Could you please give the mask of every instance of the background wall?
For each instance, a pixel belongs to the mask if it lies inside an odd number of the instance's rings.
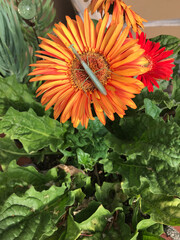
[[[132,5],[132,9],[144,18],[148,20],[149,21],[155,20],[176,19],[180,19],[180,0],[125,0],[125,4]],[[147,27],[145,30],[146,34],[147,32],[147,37],[153,37],[162,34],[167,34],[176,36],[180,38],[180,26],[177,27]]]
[[[180,0],[124,0],[124,2],[128,5],[132,5],[132,9],[141,16],[149,21],[156,20],[178,19],[180,19]],[[64,15],[68,15],[72,17],[73,18],[75,13],[71,4],[71,0],[54,0],[55,6],[57,10],[57,15],[56,22],[61,21],[65,23],[66,23]],[[145,30],[146,33],[148,38],[156,36],[162,34],[167,34],[176,36],[180,38],[180,26],[175,26],[177,27],[146,27]],[[88,5],[82,0],[73,0],[77,3],[75,4],[80,6],[82,3],[84,8]]]

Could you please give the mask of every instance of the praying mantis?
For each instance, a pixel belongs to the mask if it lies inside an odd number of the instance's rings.
[[[102,84],[98,79],[95,74],[89,67],[83,59],[82,61],[82,59],[74,47],[74,46],[72,43],[69,47],[73,52],[80,62],[85,71],[88,75],[89,77],[92,81],[96,87],[103,95],[107,95],[107,91],[106,90]]]

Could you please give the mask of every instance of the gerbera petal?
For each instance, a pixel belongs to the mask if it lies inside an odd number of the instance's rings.
[[[104,50],[113,34],[116,29],[117,31],[117,28],[115,24],[114,24],[110,26],[106,32],[106,33],[103,39],[102,43],[100,47],[100,52],[104,51],[105,54],[105,51]]]
[[[126,28],[121,34],[122,23],[116,24],[111,22],[106,31],[109,14],[105,14],[103,19],[99,20],[95,28],[93,21],[90,18],[87,10],[85,10],[84,16],[84,24],[79,16],[76,16],[76,21],[66,17],[68,27],[61,23],[55,25],[54,32],[57,36],[49,35],[51,40],[43,38],[40,46],[44,49],[37,56],[42,59],[31,65],[36,68],[29,75],[36,75],[29,81],[45,81],[37,90],[37,97],[42,94],[41,103],[46,105],[45,111],[54,105],[54,118],[57,119],[60,115],[60,121],[65,123],[70,117],[74,127],[77,127],[79,123],[87,129],[89,119],[94,120],[91,108],[94,108],[94,112],[102,123],[106,123],[105,115],[113,121],[114,119],[114,112],[123,117],[128,105],[132,108],[136,107],[134,103],[131,99],[134,98],[135,94],[139,94],[144,86],[143,76],[140,81],[132,77],[148,71],[149,67],[141,66],[147,62],[144,56],[142,47],[136,44],[137,41],[127,37],[130,28]],[[168,61],[165,68],[162,57],[166,55],[156,44],[157,51],[156,58],[161,60],[157,62],[157,66],[163,65],[159,74],[163,76],[163,70],[167,68],[172,62]],[[106,91],[106,95],[102,93],[100,89],[94,83],[91,78],[92,71],[96,77],[96,81],[99,81]],[[148,43],[148,48],[152,53],[154,44]],[[85,61],[89,68],[87,72],[84,68],[83,61]],[[72,48],[76,49],[80,55],[75,54]],[[144,40],[141,36],[141,43],[145,45]],[[155,76],[157,72],[153,71],[151,75]],[[107,9],[111,2],[107,1]],[[71,49],[67,47],[72,44],[74,44]],[[152,83],[147,86],[150,88]],[[91,69],[90,73],[86,73]]]
[[[68,46],[73,43],[63,34],[62,30],[60,31],[61,28],[60,27],[58,24],[55,24],[56,28],[53,28],[54,33],[56,34],[63,43],[64,45]]]
[[[96,48],[96,51],[99,51],[101,43],[102,43],[103,38],[106,27],[109,17],[109,13],[106,13],[102,21],[102,24],[101,24],[97,38],[96,46],[95,50]]]
[[[102,16],[103,11],[105,13],[107,13],[108,12],[111,5],[113,5],[112,22],[113,23],[120,23],[124,24],[124,19],[127,25],[127,26],[132,27],[133,31],[136,32],[140,33],[141,32],[141,28],[144,29],[143,22],[148,22],[132,10],[131,9],[130,10],[131,6],[127,6],[122,0],[91,0],[88,8],[91,12],[93,14],[96,10],[100,12]]]
[[[144,50],[143,49],[139,49],[138,51],[128,55],[127,57],[122,60],[117,62],[113,64],[112,63],[112,68],[116,68],[121,66],[122,65],[129,63],[135,60],[139,57],[144,53]]]
[[[81,18],[77,15],[76,14],[76,18],[77,24],[81,38],[85,48],[87,47],[87,44],[85,38],[84,28],[84,24]]]
[[[148,64],[146,63],[144,64],[148,65],[149,70],[147,72],[139,74],[138,79],[143,82],[145,86],[147,86],[149,91],[153,91],[153,85],[154,85],[159,88],[159,84],[157,82],[157,80],[161,79],[169,81],[171,77],[170,75],[173,73],[172,68],[174,67],[173,60],[174,59],[164,59],[166,58],[173,54],[173,51],[166,51],[165,48],[160,48],[160,43],[155,43],[149,40],[146,41],[146,34],[145,36],[142,32],[139,36],[137,33],[136,38],[139,40],[138,43],[141,47],[141,48],[145,50],[144,54],[144,58],[147,60]]]
[[[47,80],[61,80],[68,79],[68,77],[66,73],[65,74],[61,73],[63,74],[48,75],[44,75],[36,77],[30,79],[30,82],[38,81]]]
[[[84,45],[81,39],[81,37],[77,27],[73,20],[68,16],[66,16],[66,18],[69,29],[76,40],[76,42],[79,47],[81,52],[85,51],[84,50]]]
[[[94,13],[100,6],[103,2],[105,0],[97,0],[96,3],[93,8],[93,12],[91,13]]]
[[[90,30],[91,44],[91,48],[94,49],[96,44],[96,32],[94,24],[92,20],[90,22]]]
[[[70,54],[70,52],[62,46],[61,46],[57,43],[55,43],[55,42],[48,39],[43,38],[39,37],[39,40],[40,38],[43,42],[39,45],[41,48],[41,45],[44,50],[48,50],[48,46],[49,45],[58,50],[56,51],[54,50],[56,56],[57,53],[57,57],[58,55],[61,59],[62,58],[67,61],[72,59],[72,54]],[[54,49],[49,47],[50,52],[53,53],[53,51],[50,51]],[[48,45],[44,45],[47,44],[48,44]]]
[[[66,62],[62,60],[56,59],[41,55],[36,54],[35,56],[48,60],[53,63],[55,63],[60,66],[67,66],[67,62]]]
[[[65,108],[64,109],[64,110],[61,116],[61,121],[62,123],[67,121],[71,115],[71,110],[73,106],[74,102],[76,102],[76,101],[78,98],[80,93],[79,92],[79,91],[75,93],[74,94],[68,102]]]
[[[110,51],[107,56],[108,59],[113,59],[117,54],[122,45],[127,37],[127,36],[129,32],[129,28],[127,26],[123,31],[119,38],[114,45]]]
[[[84,14],[84,30],[86,42],[88,47],[90,48],[91,46],[91,39],[90,24],[91,26],[90,20],[89,13],[88,15],[88,11],[89,10],[85,9]]]
[[[108,39],[109,41],[108,40],[106,47],[105,45],[104,54],[107,55],[112,48],[117,39],[117,38],[119,35],[122,29],[122,23],[120,23],[116,26],[115,31],[113,27],[112,29],[112,34],[110,31],[110,38]]]

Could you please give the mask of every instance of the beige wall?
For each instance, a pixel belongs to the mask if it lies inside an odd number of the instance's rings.
[[[131,5],[132,5],[132,9],[137,12],[141,16],[149,21],[155,20],[174,19],[180,19],[180,0],[124,0],[126,4]],[[153,37],[162,34],[167,34],[176,36],[180,38],[180,26],[177,27],[147,27],[145,30],[146,34],[147,32],[147,37]]]
[[[132,9],[137,12],[141,16],[149,21],[155,20],[172,19],[180,19],[180,0],[124,0],[125,4],[132,5]],[[61,21],[65,23],[65,16],[63,15],[68,15],[72,17],[73,19],[74,13],[73,8],[72,8],[70,0],[54,0],[55,6],[57,10],[57,17],[56,21]],[[147,32],[147,37],[153,37],[162,34],[167,34],[176,36],[180,38],[180,26],[176,27],[146,27],[145,30],[146,34]],[[84,1],[80,0],[78,1],[81,3]]]

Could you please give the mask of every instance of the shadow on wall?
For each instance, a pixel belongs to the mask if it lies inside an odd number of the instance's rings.
[[[65,25],[66,23],[66,21],[65,16],[67,15],[74,19],[75,17],[75,12],[72,6],[71,1],[72,0],[54,0],[54,5],[56,9],[57,12],[56,16],[57,14],[55,21],[56,22],[58,23],[60,21],[64,23]]]

